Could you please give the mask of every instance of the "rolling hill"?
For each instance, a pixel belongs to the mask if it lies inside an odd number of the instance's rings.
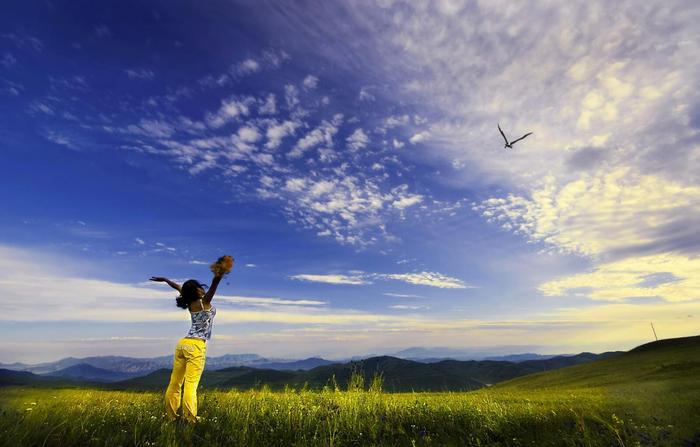
[[[700,385],[700,336],[695,336],[662,340],[645,344],[619,355],[583,364],[513,379],[497,385],[499,389],[511,388],[520,390],[525,389],[547,389],[594,388],[599,387],[611,389],[637,386],[642,383],[657,384],[672,387],[688,387],[697,389]]]
[[[100,387],[103,383],[84,380],[79,380],[63,377],[55,377],[39,375],[25,371],[17,371],[4,369],[0,369],[0,386],[8,386],[17,385],[37,387],[64,388],[89,387]]]
[[[574,356],[557,357],[544,360],[533,360],[521,362],[491,361],[469,361],[445,360],[433,363],[426,363],[385,356],[376,357],[340,364],[323,365],[306,371],[285,371],[244,367],[234,367],[216,370],[205,370],[200,383],[201,388],[227,389],[231,388],[246,389],[266,385],[273,389],[282,389],[286,386],[299,387],[306,385],[313,389],[319,389],[332,383],[333,377],[340,388],[345,388],[353,371],[363,374],[365,386],[369,386],[375,374],[381,374],[383,379],[383,390],[391,392],[414,391],[458,391],[473,390],[525,375],[593,361],[599,358],[609,358],[621,354],[616,352],[599,354],[584,353]],[[109,388],[118,389],[150,390],[166,388],[172,370],[165,368],[153,372],[148,375],[110,384]]]

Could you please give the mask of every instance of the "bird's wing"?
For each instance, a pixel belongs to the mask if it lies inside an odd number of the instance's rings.
[[[500,125],[499,123],[498,126],[499,131],[503,137],[505,141],[506,145],[508,145],[509,144],[507,139],[503,131],[501,130]]]
[[[523,139],[532,134],[532,132],[530,132],[511,142],[510,143],[511,145]]]

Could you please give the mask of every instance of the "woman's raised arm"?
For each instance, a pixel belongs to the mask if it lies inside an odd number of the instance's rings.
[[[211,302],[214,296],[219,283],[223,277],[225,275],[229,273],[233,267],[235,260],[230,256],[226,255],[221,257],[214,263],[210,267],[214,275],[211,285],[203,298],[203,302],[207,303],[207,304]]]
[[[219,275],[215,274],[212,280],[211,284],[204,297],[203,298],[203,302],[209,304],[212,300],[216,292],[219,283],[223,277],[223,275]]]
[[[165,282],[173,288],[179,291],[180,293],[181,289],[181,286],[173,281],[170,280],[164,277],[151,277],[150,279],[151,281],[160,282]]]

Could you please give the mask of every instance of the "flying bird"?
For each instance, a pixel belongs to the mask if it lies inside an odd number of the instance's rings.
[[[512,145],[521,140],[522,140],[533,133],[531,132],[530,132],[517,139],[510,142],[509,143],[506,137],[506,136],[500,127],[500,124],[498,124],[498,128],[505,141],[504,149],[505,148],[509,148],[513,149]]]

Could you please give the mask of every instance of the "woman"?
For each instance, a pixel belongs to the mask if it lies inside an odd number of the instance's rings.
[[[184,394],[182,415],[183,419],[189,422],[195,422],[199,419],[197,415],[197,399],[196,390],[204,368],[206,351],[206,341],[210,339],[213,319],[216,314],[216,308],[211,303],[219,283],[223,276],[223,272],[216,272],[210,286],[205,294],[205,286],[192,278],[180,285],[164,277],[151,277],[150,281],[165,282],[181,293],[176,299],[177,306],[190,311],[192,325],[186,336],[179,340],[175,350],[173,368],[169,385],[165,394],[166,412],[168,419],[172,421],[176,420],[178,416],[177,412],[181,403],[181,394]],[[181,392],[184,383],[184,392]]]

